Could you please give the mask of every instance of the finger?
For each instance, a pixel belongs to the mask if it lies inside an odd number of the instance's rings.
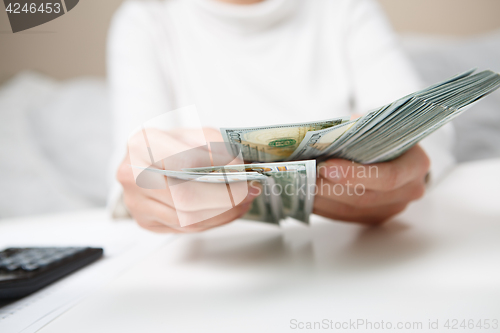
[[[220,184],[205,183],[193,181],[182,181],[174,179],[168,179],[168,189],[162,192],[157,190],[148,193],[147,195],[172,207],[184,212],[191,212],[212,209],[227,209],[246,200],[251,200],[260,193],[259,189],[244,182],[232,183],[228,186],[226,183]]]
[[[179,233],[179,231],[165,223],[161,223],[156,220],[158,218],[154,215],[154,211],[159,208],[158,205],[160,205],[162,210],[164,213],[172,209],[156,201],[147,199],[141,196],[136,193],[132,194],[125,192],[123,195],[124,202],[128,209],[133,219],[143,228],[154,232],[163,233]]]
[[[315,199],[320,202],[315,202],[313,213],[329,218],[342,221],[362,223],[368,225],[378,225],[386,221],[395,215],[405,210],[407,203],[399,203],[375,207],[368,207],[360,208],[338,202],[333,202],[320,197]]]
[[[238,204],[246,200],[250,200],[260,194],[260,188],[244,182],[232,183],[228,186],[225,184],[214,184],[191,181],[183,181],[172,179],[162,180],[167,182],[164,189],[145,189],[136,185],[130,171],[126,166],[122,165],[119,169],[117,177],[123,186],[125,193],[134,193],[163,203],[164,204],[182,211],[195,211],[207,209],[223,209],[231,208],[234,204]]]
[[[138,221],[152,221],[159,222],[165,226],[181,232],[191,232],[200,231],[215,227],[232,221],[242,216],[247,212],[251,205],[251,201],[247,201],[230,209],[213,209],[191,212],[183,212],[172,208],[160,202],[150,199],[144,200],[139,204],[130,201],[130,199],[124,196],[127,207],[131,206],[132,216]]]
[[[172,170],[180,170],[183,168],[210,165],[210,159],[207,147],[204,140],[198,144],[192,143],[187,143],[168,133],[154,128],[145,128],[140,130],[130,137],[128,141],[128,152],[126,160],[128,160],[130,165],[141,167],[132,169],[135,180],[143,171],[139,168],[147,168],[151,167],[162,168],[166,168]],[[201,129],[198,135],[191,135],[191,140],[200,141],[199,136],[204,137]]]
[[[245,203],[247,204],[239,205],[232,209],[222,213],[218,215],[197,223],[186,226],[181,228],[182,231],[188,233],[204,231],[212,228],[221,226],[243,217],[251,207],[251,203]]]
[[[222,142],[210,142],[209,144],[212,161],[213,166],[220,166],[233,165],[242,164],[245,162],[238,156],[235,157],[230,149],[228,149],[228,143]]]
[[[155,224],[160,223],[166,227],[174,229],[178,229],[180,227],[176,212],[173,208],[163,203],[150,198],[145,197],[139,194],[135,193],[124,192],[123,199],[124,197],[124,202],[133,218],[143,227],[150,227],[149,223]]]
[[[192,229],[198,230],[203,229],[203,230],[224,224],[232,221],[237,218],[241,217],[250,207],[249,203],[244,205],[240,205],[229,209],[210,209],[193,212],[188,212],[176,211],[179,222],[180,228],[179,230],[183,230],[188,231]]]
[[[179,129],[170,131],[169,134],[174,137],[183,144],[190,146],[190,151],[185,151],[177,156],[175,157],[180,160],[174,163],[168,162],[169,166],[172,165],[177,169],[168,168],[166,169],[179,170],[179,165],[183,168],[216,166],[240,163],[241,165],[242,161],[237,159],[231,154],[223,140],[221,132],[212,128],[203,128],[202,133],[205,141],[202,147],[194,149],[195,145],[193,145],[192,139],[193,135],[197,139],[199,130],[187,129]]]
[[[161,181],[165,182],[164,188],[158,189],[151,189],[143,188],[137,185],[130,176],[125,180],[127,175],[123,177],[122,166],[119,170],[119,178],[125,192],[140,192],[142,195],[183,211],[192,211],[215,208],[227,208],[240,203],[247,197],[255,197],[260,193],[259,189],[245,182],[237,182],[228,184],[224,183],[218,184],[193,181],[185,181],[172,178],[162,177]]]
[[[373,207],[395,203],[408,202],[419,199],[425,194],[425,186],[424,179],[419,180],[415,180],[392,191],[381,191],[369,190],[360,185],[353,187],[331,182],[324,178],[320,177],[317,182],[318,192],[317,197],[321,196],[328,199],[357,207]]]
[[[181,171],[183,168],[200,167],[206,167],[211,165],[211,158],[208,146],[203,133],[201,129],[192,129],[174,130],[167,132],[152,128],[144,128],[132,136],[128,142],[128,153],[131,165],[146,168],[152,167],[160,169]],[[135,180],[143,170],[133,168]]]
[[[148,146],[152,155],[154,162],[163,162],[163,168],[170,170],[180,170],[183,168],[210,166],[210,160],[208,147],[201,129],[182,130],[166,132],[154,129],[147,128],[145,130]],[[149,158],[147,161],[151,161]]]
[[[203,128],[203,132],[207,142],[223,142],[223,138],[220,131],[213,128]]]
[[[231,200],[226,184],[215,184],[192,181],[184,181],[169,177],[166,189],[158,190],[144,190],[144,193],[149,197],[182,211],[195,211],[214,208],[214,209],[232,207]]]
[[[368,165],[364,165],[341,159],[330,159],[318,166],[318,171],[320,175],[332,182],[350,186],[354,186],[357,184],[363,185],[366,189],[382,191],[389,191],[397,189],[414,180],[423,179],[429,170],[430,162],[426,154],[420,146],[416,145],[398,158],[392,161],[379,163]]]

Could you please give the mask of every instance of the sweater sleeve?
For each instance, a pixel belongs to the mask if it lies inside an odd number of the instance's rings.
[[[393,32],[383,12],[376,2],[372,0],[357,0],[350,3],[349,13],[346,26],[345,39],[346,58],[349,65],[354,106],[354,112],[359,113],[364,113],[393,101],[415,91],[421,89],[423,85],[408,59],[399,47],[397,37]],[[420,144],[428,155],[431,161],[430,178],[433,183],[445,175],[455,162],[452,152],[454,137],[452,124],[447,124],[424,140]]]
[[[117,167],[126,155],[128,136],[146,121],[173,108],[173,95],[171,87],[167,80],[169,75],[161,65],[159,57],[158,46],[154,35],[158,33],[154,30],[152,11],[159,9],[148,7],[153,6],[159,6],[159,3],[141,3],[137,1],[128,1],[123,4],[113,18],[108,36],[107,55],[108,81],[111,95],[112,123],[114,152],[111,161],[109,173],[113,183],[108,200],[108,206],[114,218],[128,217],[128,213],[122,199],[122,187],[115,179]]]

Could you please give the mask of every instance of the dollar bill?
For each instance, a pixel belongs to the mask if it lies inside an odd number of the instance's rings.
[[[271,193],[270,190],[273,187],[274,179],[265,177],[267,178],[259,180],[260,186],[262,193],[254,199],[250,208],[247,212],[243,217],[243,219],[265,222],[278,225],[283,216],[281,197],[268,194],[266,193]],[[256,186],[254,183],[252,186]]]
[[[315,160],[308,160],[306,161],[285,162],[274,165],[275,169],[272,171],[265,171],[262,173],[273,179],[272,185],[267,188],[269,192],[263,194],[273,197],[277,197],[282,211],[282,218],[290,217],[297,220],[305,223],[309,223],[309,218],[312,212],[314,198],[312,194],[316,181],[316,165]],[[256,167],[267,167],[272,163],[256,164]]]
[[[270,223],[277,224],[283,219],[290,217],[305,223],[309,223],[309,217],[312,212],[314,198],[311,194],[311,187],[315,185],[316,175],[316,164],[315,160],[280,162],[272,163],[259,163],[239,165],[214,166],[194,168],[187,168],[180,171],[164,170],[152,168],[135,167],[150,172],[159,173],[165,176],[188,181],[212,183],[228,183],[245,181],[250,182],[250,186],[259,186],[261,194],[252,202],[251,208],[243,218]]]
[[[309,217],[312,212],[313,202],[313,197],[311,194],[311,187],[315,185],[316,175],[316,164],[314,160],[306,161],[295,161],[275,163],[256,163],[244,165],[233,165],[183,169],[193,173],[204,173],[211,172],[215,174],[221,174],[229,171],[228,177],[233,173],[239,173],[243,170],[249,173],[258,173],[266,178],[254,179],[259,181],[261,185],[262,194],[255,200],[248,214],[245,218],[267,222],[278,223],[283,218],[290,217],[305,223],[309,223]]]
[[[282,172],[299,171],[306,170],[307,166],[304,162],[291,161],[289,162],[261,163],[256,163],[240,165],[215,166],[192,168],[187,168],[183,169],[184,172],[195,173],[211,173],[215,174],[226,173],[234,174],[245,173],[256,173],[266,174],[278,172]]]
[[[398,157],[420,141],[450,121],[476,102],[500,87],[500,75],[490,71],[484,71],[474,74],[472,70],[409,95],[370,113],[360,119],[347,131],[333,143],[319,159],[324,159],[333,157],[351,160],[361,163],[374,163],[391,160]]]
[[[325,153],[331,145],[356,123],[356,119],[352,121],[346,122],[326,129],[308,132],[296,150],[288,158],[288,160],[300,160],[317,158]]]
[[[178,171],[157,169],[152,167],[148,168],[136,166],[131,167],[144,170],[148,172],[152,172],[161,174],[165,176],[181,180],[202,182],[213,183],[228,183],[246,181],[259,180],[264,178],[264,176],[257,172],[229,172],[225,173],[207,172],[200,172]]]
[[[233,156],[238,156],[240,150],[245,162],[271,162],[282,161],[286,159],[295,151],[309,131],[316,131],[338,125],[348,121],[350,117],[342,117],[328,120],[306,123],[246,128],[222,128],[221,131],[224,141],[228,143],[229,148],[232,152]]]

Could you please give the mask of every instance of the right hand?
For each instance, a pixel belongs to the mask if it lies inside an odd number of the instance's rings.
[[[248,194],[242,202],[231,208],[227,207],[228,197],[228,190],[226,184],[213,184],[190,181],[182,184],[181,190],[169,187],[167,177],[163,176],[157,178],[163,177],[166,185],[164,189],[145,189],[137,185],[131,165],[137,164],[138,158],[142,160],[141,165],[149,165],[149,154],[144,149],[144,136],[140,131],[129,140],[129,151],[117,170],[117,178],[124,190],[123,195],[124,202],[131,215],[141,227],[151,231],[163,233],[183,233],[198,232],[226,224],[245,215],[250,207],[253,200],[260,192],[244,183],[240,186],[248,186]],[[150,146],[154,145],[151,141],[153,137],[156,143],[161,143],[161,149],[172,154],[189,150],[199,145],[190,141],[192,130],[177,130],[169,132],[148,129],[148,137]],[[206,128],[202,130],[208,142],[222,142],[222,137],[218,131]],[[180,167],[184,168],[206,166],[200,165],[196,158],[179,159]],[[190,220],[199,222],[181,227],[179,219],[180,215],[183,221]],[[131,164],[130,151],[135,153]]]

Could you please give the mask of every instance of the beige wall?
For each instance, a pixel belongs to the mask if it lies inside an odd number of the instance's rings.
[[[23,69],[33,69],[63,79],[84,75],[104,76],[105,72],[105,52],[106,32],[112,14],[123,0],[81,0],[77,7],[65,15],[51,22],[24,32],[12,34],[5,11],[0,11],[0,82]],[[500,0],[379,0],[387,12],[396,30],[403,32],[415,32],[450,35],[470,35],[500,29]]]
[[[6,12],[0,12],[0,80],[12,75],[22,69],[34,69],[58,78],[68,78],[81,75],[96,75],[103,76],[105,72],[105,46],[107,29],[113,12],[118,8],[122,0],[81,0],[73,10],[55,20],[34,28],[14,34],[11,32]],[[5,8],[0,3],[0,8]]]

